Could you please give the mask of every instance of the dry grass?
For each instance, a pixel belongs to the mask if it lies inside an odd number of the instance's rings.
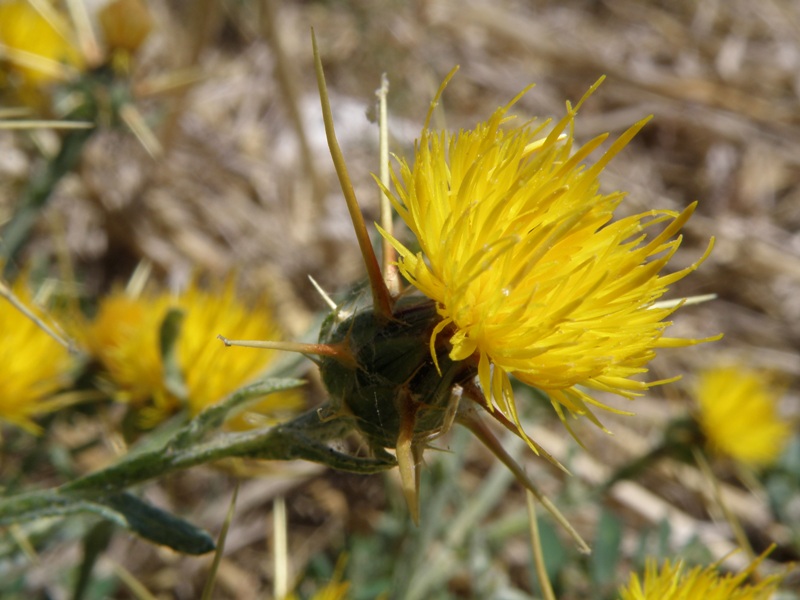
[[[800,414],[800,7],[792,0],[635,2],[628,0],[589,1],[381,0],[275,3],[271,24],[255,2],[152,3],[158,26],[142,52],[134,77],[147,92],[154,76],[190,68],[202,78],[183,93],[143,100],[140,105],[166,149],[154,160],[128,132],[110,129],[92,137],[77,172],[63,180],[24,253],[40,262],[67,256],[89,297],[128,277],[137,262],[148,258],[165,281],[184,281],[192,271],[221,274],[238,269],[248,287],[274,289],[292,331],[299,336],[322,305],[306,278],[310,274],[328,290],[343,290],[364,273],[324,140],[311,59],[309,28],[314,26],[322,50],[339,136],[367,220],[377,220],[378,191],[369,174],[377,169],[377,126],[370,120],[382,71],[389,75],[392,150],[408,153],[439,82],[456,63],[462,67],[442,100],[447,127],[468,127],[534,81],[537,85],[518,105],[523,114],[562,115],[565,99],[577,100],[602,73],[608,78],[582,111],[576,136],[583,141],[602,131],[619,132],[648,113],[656,117],[613,163],[604,181],[608,188],[629,190],[625,211],[681,207],[700,201],[675,267],[694,262],[713,235],[717,247],[701,269],[679,285],[675,295],[716,293],[718,300],[684,310],[675,325],[678,334],[696,337],[725,332],[722,342],[663,354],[653,366],[658,377],[734,359],[776,371],[788,385],[782,409],[796,423]],[[406,529],[394,481],[329,473],[307,465],[280,465],[266,478],[245,479],[217,579],[218,598],[268,598],[273,568],[271,498],[287,495],[292,572],[299,575],[318,554],[332,555],[364,538],[410,540],[397,533]],[[708,484],[695,468],[665,461],[637,482],[620,484],[608,498],[568,513],[590,540],[605,505],[623,522],[625,556],[635,556],[640,533],[667,518],[672,526],[669,543],[677,550],[696,535],[716,560],[735,546],[709,495]],[[637,419],[605,418],[615,437],[580,428],[590,452],[576,451],[565,433],[549,419],[532,430],[535,438],[569,463],[575,475],[569,480],[533,459],[524,459],[544,489],[565,501],[656,442],[665,421],[685,409],[681,383],[636,403]],[[100,570],[107,574],[112,561],[121,564],[159,598],[197,598],[210,558],[183,558],[118,534]],[[230,500],[231,477],[209,469],[197,469],[148,488],[148,495],[216,532]],[[512,487],[487,510],[493,554],[472,554],[500,564],[513,589],[531,590],[529,557],[522,528],[505,537],[495,531],[524,509],[524,496]],[[763,501],[729,479],[724,490],[759,551],[769,539],[780,544],[774,563],[798,558],[787,527],[778,523]],[[12,214],[16,190],[32,168],[27,137],[0,132],[0,217]],[[78,561],[79,547],[66,543],[46,553],[30,573],[30,585],[53,589],[52,573]],[[464,495],[480,492],[493,461],[470,444],[459,485]],[[434,597],[480,597],[474,569],[463,564]],[[474,537],[427,540],[431,562]],[[423,489],[423,510],[444,510],[435,520],[460,516],[452,505],[434,506]],[[581,583],[563,597],[591,597]],[[285,56],[283,77],[275,56],[278,42]],[[307,154],[298,135],[298,121],[306,137]],[[271,27],[280,38],[264,39]]]

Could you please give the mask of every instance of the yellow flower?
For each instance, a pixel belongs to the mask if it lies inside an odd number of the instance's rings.
[[[115,400],[141,406],[150,401],[158,405],[164,405],[168,402],[165,398],[164,373],[159,350],[159,332],[161,324],[173,300],[167,296],[145,296],[134,298],[122,292],[115,292],[102,299],[95,320],[78,334],[90,355],[96,358],[108,375],[115,387]],[[169,402],[176,401],[172,397]]]
[[[193,282],[184,293],[176,296],[165,294],[132,298],[121,292],[113,293],[102,300],[96,317],[82,335],[85,346],[103,367],[116,390],[115,399],[140,407],[146,424],[154,424],[185,407],[192,416],[224,398],[263,373],[276,357],[274,351],[225,352],[225,346],[215,338],[220,332],[245,337],[278,338],[280,333],[264,296],[248,307],[238,300],[235,291],[235,282],[232,278],[221,288],[210,291],[202,290]],[[177,343],[177,354],[186,389],[186,398],[179,398],[165,383],[165,371],[160,352],[160,328],[171,308],[181,309],[185,313]],[[291,391],[271,395],[251,407],[250,419],[258,414],[298,410],[302,405],[301,395]],[[247,419],[234,420],[234,426],[248,427]]]
[[[632,574],[628,585],[620,590],[620,600],[693,600],[699,598],[706,600],[768,600],[776,590],[783,576],[773,575],[762,579],[757,583],[747,584],[746,580],[750,577],[766,555],[762,555],[740,574],[720,574],[714,565],[705,568],[698,566],[685,573],[683,561],[672,565],[668,559],[659,570],[654,560],[647,561],[643,584],[636,574]]]
[[[768,465],[776,460],[786,443],[791,432],[790,425],[781,419],[777,412],[778,392],[766,374],[738,366],[710,369],[701,374],[696,389],[696,398],[699,408],[698,420],[711,448],[716,451],[746,465],[755,466]]]
[[[65,65],[80,70],[84,67],[82,58],[75,45],[68,38],[69,32],[57,13],[48,14],[50,21],[37,11],[28,0],[11,0],[0,4],[0,58],[8,59],[12,68],[21,78],[24,85],[35,86],[63,80],[65,75]]]
[[[0,299],[0,329],[3,333],[3,340],[0,346],[0,418],[33,433],[39,433],[42,429],[32,420],[37,416],[61,407],[55,394],[68,385],[71,380],[70,371],[72,360],[67,350],[9,303]],[[12,291],[19,301],[41,316],[34,308],[25,278],[20,277],[15,284]]]
[[[440,335],[451,344],[450,359],[475,362],[490,411],[497,407],[520,428],[509,375],[547,392],[562,422],[566,416],[563,408],[599,423],[590,410],[590,405],[608,408],[593,397],[594,392],[610,392],[630,399],[665,381],[647,383],[638,379],[658,348],[687,346],[706,340],[665,338],[666,319],[677,307],[654,306],[671,284],[683,278],[705,258],[678,272],[660,275],[680,245],[679,231],[694,211],[694,204],[682,212],[657,210],[613,220],[624,193],[600,194],[598,177],[609,161],[619,153],[648,119],[638,122],[617,139],[593,165],[583,161],[609,136],[604,134],[574,149],[573,127],[577,110],[568,103],[566,115],[547,132],[548,123],[517,123],[509,111],[524,92],[474,129],[453,134],[423,129],[411,167],[404,159],[392,179],[398,191],[392,198],[395,208],[416,237],[419,253],[382,231],[399,253],[398,269],[408,281],[436,302],[441,319],[431,338],[431,350]]]

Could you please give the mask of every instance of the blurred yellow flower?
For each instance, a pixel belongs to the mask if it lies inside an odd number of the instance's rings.
[[[74,43],[69,37],[69,29],[57,13],[51,9],[46,18],[27,0],[11,0],[6,2],[0,2],[0,58],[8,61],[12,70],[20,76],[23,85],[34,86],[64,80],[68,68],[83,69],[83,60]]]
[[[164,373],[159,350],[159,329],[173,299],[168,296],[145,296],[134,298],[122,292],[114,292],[101,300],[96,318],[82,331],[77,333],[90,355],[96,358],[108,375],[113,384],[115,400],[141,406],[150,401],[161,407],[177,399],[165,399]]]
[[[391,198],[396,209],[415,236],[421,251],[416,252],[382,230],[399,254],[399,270],[408,281],[436,302],[441,320],[431,336],[431,349],[440,335],[451,344],[450,359],[474,361],[489,409],[498,408],[520,428],[509,375],[547,392],[561,420],[566,423],[565,411],[586,416],[599,425],[589,406],[609,408],[595,399],[593,392],[609,392],[631,399],[666,381],[644,382],[633,378],[644,373],[657,348],[689,346],[707,340],[664,337],[668,317],[677,307],[654,306],[670,285],[688,275],[705,257],[677,272],[659,275],[682,243],[679,232],[694,210],[694,204],[682,212],[655,210],[614,220],[614,211],[623,199],[623,192],[600,194],[598,177],[608,163],[648,121],[644,118],[621,135],[593,165],[584,161],[609,135],[604,134],[575,149],[573,130],[577,110],[593,88],[574,109],[568,102],[566,115],[548,131],[549,122],[516,124],[509,111],[525,91],[474,129],[452,134],[423,129],[412,166],[403,159],[392,178],[398,193]]]
[[[221,331],[235,336],[277,339],[280,333],[265,296],[258,299],[249,307],[236,298],[235,280],[231,279],[222,286],[206,292],[193,282],[184,293],[176,296],[166,294],[131,297],[122,292],[112,293],[101,301],[96,318],[84,329],[81,338],[88,351],[103,367],[115,391],[115,398],[139,407],[145,424],[152,425],[185,407],[192,416],[224,398],[263,373],[275,358],[275,351],[227,352],[216,337]],[[186,398],[180,398],[167,387],[160,347],[160,329],[169,309],[182,309],[185,313],[176,347],[178,360],[186,388]],[[259,424],[247,422],[260,415],[299,410],[302,406],[302,396],[294,390],[270,395],[252,406],[246,415],[233,421],[232,426],[242,428]]]
[[[711,368],[701,374],[696,389],[696,398],[699,409],[698,420],[712,450],[750,466],[765,466],[775,461],[783,449],[791,433],[791,426],[776,413],[779,393],[767,375],[741,366]]]
[[[67,349],[56,341],[9,303],[0,298],[0,329],[3,339],[0,349],[0,418],[33,433],[39,433],[42,429],[32,420],[37,416],[62,407],[56,394],[71,382],[72,360]],[[41,312],[35,309],[25,278],[20,276],[11,290],[19,301],[40,317]]]
[[[776,590],[783,576],[779,575],[768,576],[753,584],[746,584],[747,580],[753,573],[763,559],[763,554],[745,570],[738,574],[720,574],[715,565],[705,568],[698,566],[686,572],[682,560],[672,565],[668,559],[659,571],[655,560],[647,560],[643,583],[636,574],[632,574],[629,583],[620,590],[620,600],[768,600]]]

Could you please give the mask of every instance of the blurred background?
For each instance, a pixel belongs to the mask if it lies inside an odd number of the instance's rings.
[[[584,557],[545,515],[541,525],[548,568],[560,598],[610,598],[647,554],[709,563],[726,557],[739,544],[703,470],[665,450],[645,468],[601,494],[595,490],[615,472],[664,445],[669,425],[697,411],[691,392],[701,370],[727,363],[767,371],[780,390],[777,412],[795,430],[775,467],[741,470],[729,460],[710,458],[716,481],[757,555],[775,541],[767,572],[797,559],[800,552],[800,444],[797,433],[800,368],[800,4],[791,0],[600,1],[368,0],[358,1],[146,0],[152,26],[144,40],[113,68],[136,115],[119,122],[113,84],[103,88],[108,107],[96,111],[97,129],[79,146],[79,156],[40,208],[5,266],[45,272],[77,297],[95,299],[126,283],[142,261],[151,266],[150,279],[166,289],[182,289],[193,277],[222,278],[235,272],[243,294],[270,294],[277,320],[289,339],[311,338],[325,305],[308,280],[309,274],[335,297],[363,277],[363,266],[326,145],[312,61],[310,29],[314,27],[322,56],[339,140],[367,223],[378,220],[379,191],[370,174],[379,172],[376,91],[387,74],[391,152],[410,158],[432,98],[448,71],[461,65],[443,97],[436,127],[470,128],[533,82],[537,85],[515,107],[521,117],[558,118],[604,74],[607,78],[581,109],[575,135],[580,143],[608,130],[614,137],[648,114],[655,117],[604,172],[604,191],[627,190],[620,214],[699,205],[671,267],[677,270],[698,260],[713,236],[715,249],[698,271],[680,282],[670,297],[716,294],[715,300],[683,308],[675,316],[671,336],[701,338],[725,333],[721,342],[661,352],[651,368],[651,379],[685,376],[631,404],[611,398],[608,404],[637,412],[635,417],[599,414],[612,436],[580,420],[573,426],[587,448],[581,449],[544,404],[531,396],[526,421],[533,437],[571,469],[571,478],[509,441],[528,472],[596,549],[592,557]],[[217,534],[236,481],[241,485],[214,598],[271,598],[275,574],[273,500],[285,497],[290,574],[303,598],[331,578],[343,553],[353,598],[525,598],[539,595],[530,553],[524,493],[505,470],[463,431],[455,431],[425,457],[419,529],[410,524],[395,475],[356,476],[304,464],[251,465],[248,478],[214,467],[197,468],[145,487],[147,497]],[[185,557],[119,532],[108,545],[88,597],[141,598],[126,576],[157,598],[197,598],[208,573],[211,557]],[[82,525],[73,522],[38,549],[34,560],[6,548],[7,597],[66,598],[81,558]],[[0,130],[0,224],[5,241],[16,224],[24,189],[71,134],[50,129]],[[53,86],[22,94],[8,61],[2,74],[2,110],[24,106],[30,115],[58,120],[67,113]],[[80,36],[82,78],[95,66],[121,60],[99,33],[94,43]],[[309,406],[325,398],[309,364]],[[93,30],[105,2],[86,2]],[[786,579],[786,598],[798,597],[797,573]],[[66,433],[57,442],[75,460],[77,450]],[[750,563],[744,552],[725,563],[734,569]]]

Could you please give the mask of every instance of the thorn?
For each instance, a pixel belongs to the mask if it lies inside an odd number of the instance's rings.
[[[101,64],[104,58],[86,6],[85,2],[76,0],[67,0],[66,5],[71,18],[74,32],[83,55],[89,65],[93,67]],[[42,3],[36,2],[37,6]]]
[[[373,299],[374,311],[378,317],[387,321],[392,318],[392,309],[393,301],[382,275],[378,261],[371,243],[364,219],[357,201],[351,180],[350,180],[345,161],[336,137],[331,108],[320,55],[313,28],[311,29],[315,67],[328,146],[348,209],[366,268]]]
[[[411,437],[405,436],[401,433],[396,446],[396,456],[401,478],[401,485],[404,496],[409,509],[410,516],[415,525],[419,526],[419,491],[413,447]]]
[[[66,339],[60,335],[52,328],[48,325],[20,300],[4,282],[0,279],[0,298],[4,299],[49,336],[59,344],[73,354],[77,352],[77,346],[72,340]]]
[[[574,540],[579,551],[584,554],[591,554],[591,549],[566,518],[550,500],[541,493],[522,468],[505,449],[501,443],[479,417],[474,408],[470,408],[459,412],[458,421],[472,432],[512,473],[520,484],[535,497],[550,514],[565,530]]]
[[[648,308],[652,309],[672,308],[678,306],[685,306],[698,304],[714,300],[717,298],[717,294],[707,294],[703,295],[698,295],[675,299],[663,300],[656,302]]]
[[[325,356],[333,358],[345,366],[351,368],[356,368],[358,364],[347,345],[343,344],[318,344],[283,341],[239,340],[232,340],[221,335],[216,336],[225,346],[229,347],[233,346],[284,351],[306,354]]]
[[[316,290],[320,295],[324,301],[332,311],[337,311],[337,305],[329,295],[324,290],[314,278],[310,275],[307,276]]]
[[[380,202],[380,224],[382,229],[391,236],[393,236],[393,228],[392,207],[388,192],[390,184],[388,136],[388,116],[387,99],[389,88],[388,76],[384,72],[381,77],[381,87],[375,92],[379,99],[379,155],[380,177],[382,188]],[[382,268],[386,285],[392,295],[397,296],[401,291],[401,283],[396,262],[396,252],[394,248],[386,237],[382,237]]]
[[[147,283],[151,276],[153,268],[153,263],[144,257],[136,266],[126,285],[125,290],[126,295],[130,298],[136,298],[140,297],[144,290]]]
[[[62,130],[91,129],[97,125],[91,122],[77,121],[41,120],[15,120],[13,121],[0,121],[0,129],[6,130],[17,129],[47,129]]]
[[[415,525],[419,526],[419,474],[417,468],[417,459],[421,451],[413,442],[414,431],[416,422],[416,408],[408,401],[397,406],[400,413],[400,425],[398,439],[396,445],[396,457],[400,473],[402,490],[412,519]]]
[[[119,114],[121,118],[131,131],[151,158],[156,159],[162,156],[164,152],[161,143],[146,122],[143,116],[133,104],[125,104],[119,109]]]
[[[528,436],[499,410],[493,409],[486,399],[483,393],[479,387],[473,383],[465,385],[464,393],[475,402],[487,410],[488,414],[509,431],[524,440],[536,454],[543,457],[556,467],[568,475],[571,475],[570,471],[559,461],[537,443]]]

